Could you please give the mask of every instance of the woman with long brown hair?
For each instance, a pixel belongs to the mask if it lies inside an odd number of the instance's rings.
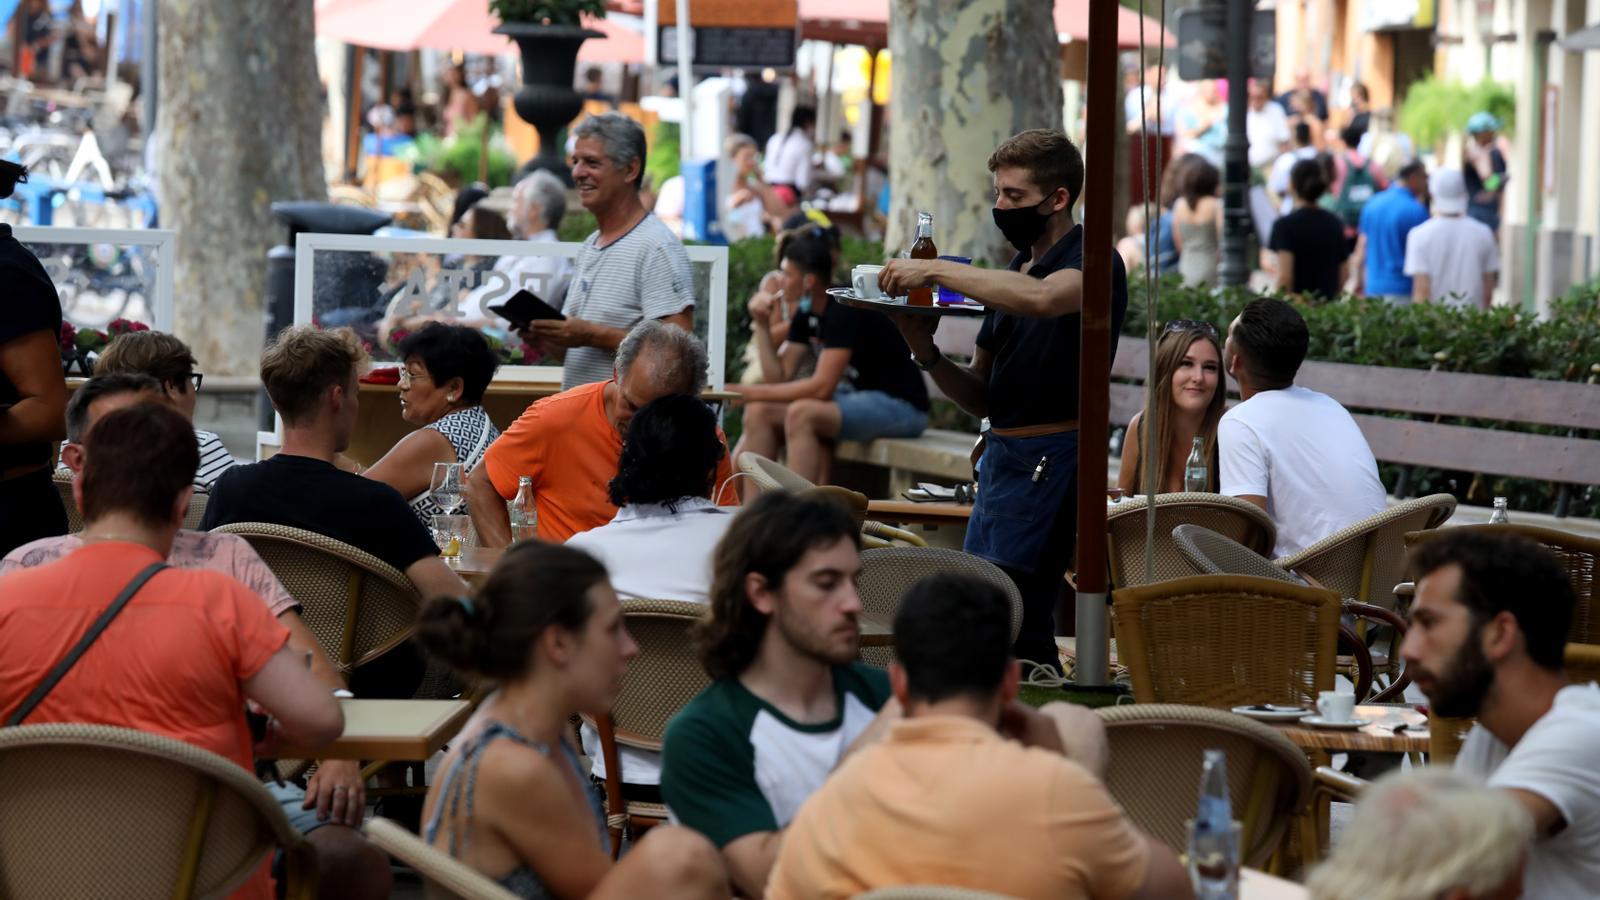
[[[1178,492],[1185,490],[1185,465],[1196,437],[1201,438],[1207,463],[1207,491],[1217,490],[1217,427],[1224,410],[1226,392],[1222,374],[1222,353],[1217,330],[1211,323],[1186,320],[1168,321],[1157,344],[1154,376],[1147,380],[1147,390],[1154,390],[1156,465],[1153,479],[1142,476],[1143,449],[1150,435],[1142,411],[1133,417],[1124,440],[1118,486],[1125,494]]]

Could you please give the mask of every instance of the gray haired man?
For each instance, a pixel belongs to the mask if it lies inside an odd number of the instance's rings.
[[[679,239],[641,203],[639,195],[646,155],[645,137],[639,125],[619,112],[590,117],[576,127],[571,172],[582,205],[594,215],[598,226],[579,251],[563,311],[567,319],[538,321],[522,334],[525,339],[565,349],[562,390],[610,378],[616,350],[631,327],[643,320],[656,320],[693,330],[693,283],[688,258]]]
[[[649,318],[635,325],[619,343],[610,381],[586,384],[534,402],[487,450],[481,463],[470,472],[466,491],[469,511],[482,547],[503,547],[512,540],[506,502],[517,496],[520,477],[530,478],[538,514],[537,537],[550,542],[564,542],[573,535],[609,523],[617,513],[606,487],[617,473],[624,438],[633,415],[648,402],[671,394],[698,394],[706,382],[707,356],[703,343],[682,328]],[[735,492],[719,490],[733,472],[725,450],[718,467],[716,496],[737,504]]]

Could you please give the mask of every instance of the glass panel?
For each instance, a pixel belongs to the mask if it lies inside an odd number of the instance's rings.
[[[64,318],[78,331],[94,330],[105,331],[115,320],[124,319],[155,328],[156,278],[160,261],[160,247],[113,243],[82,243],[26,241],[22,244],[38,258],[55,285],[61,301]]]

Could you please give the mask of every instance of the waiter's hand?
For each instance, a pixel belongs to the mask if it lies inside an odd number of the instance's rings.
[[[909,349],[918,359],[926,360],[934,355],[935,349],[934,336],[939,323],[939,317],[931,315],[920,315],[892,312],[886,312],[888,317],[900,331]]]
[[[592,346],[596,343],[590,323],[584,319],[570,318],[555,320],[539,320],[530,324],[529,332],[533,339],[556,347],[565,348]]]
[[[880,288],[886,296],[895,297],[901,296],[916,288],[929,287],[934,285],[933,273],[936,260],[897,259],[890,260],[880,272],[878,282]]]

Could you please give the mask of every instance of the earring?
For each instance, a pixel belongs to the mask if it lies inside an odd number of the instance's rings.
[[[455,402],[456,398],[455,394],[447,395],[447,402]]]

